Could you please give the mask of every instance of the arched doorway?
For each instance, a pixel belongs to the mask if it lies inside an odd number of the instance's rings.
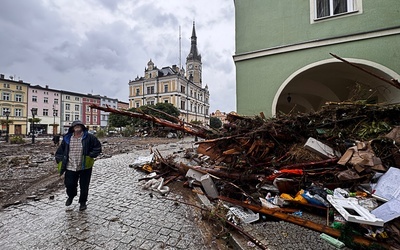
[[[298,70],[285,80],[279,89],[275,96],[272,107],[272,115],[279,113],[283,113],[298,112],[305,113],[317,111],[327,102],[361,101],[368,103],[398,103],[400,95],[400,90],[386,82],[379,79],[357,68],[336,59],[330,59],[311,64]],[[400,78],[397,73],[381,65],[369,61],[357,59],[346,59],[346,60],[359,66],[374,74],[389,80]]]

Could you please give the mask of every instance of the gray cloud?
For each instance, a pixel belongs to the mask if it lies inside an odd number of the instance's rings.
[[[223,0],[213,3],[212,8],[199,0],[188,2],[180,0],[159,1],[151,0],[82,0],[72,3],[66,0],[50,1],[24,0],[3,0],[1,5],[0,28],[2,35],[0,46],[2,53],[0,60],[1,74],[16,75],[16,79],[22,79],[33,84],[47,85],[51,88],[104,95],[128,101],[128,82],[138,76],[143,76],[147,62],[151,59],[159,68],[179,63],[179,26],[181,26],[181,58],[183,66],[190,48],[190,39],[193,21],[195,21],[199,50],[202,55],[204,84],[208,85],[211,95],[211,111],[218,109],[228,112],[235,109],[235,80],[232,56],[234,49],[234,12],[232,0]],[[84,8],[91,5],[95,6],[89,11]]]

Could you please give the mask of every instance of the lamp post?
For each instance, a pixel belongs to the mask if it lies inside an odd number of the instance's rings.
[[[55,117],[56,117],[54,105],[53,106],[53,135],[57,134],[54,132],[56,132],[55,129],[56,131],[55,127],[56,129],[55,122]]]
[[[32,117],[32,130],[34,130],[30,133],[32,133],[32,144],[36,143],[35,142],[35,125],[34,123],[35,115],[37,115],[37,108],[33,108],[31,109]]]
[[[6,110],[8,111],[5,111],[4,113],[6,116],[6,135],[5,140],[8,144],[9,140],[9,119],[10,111]]]

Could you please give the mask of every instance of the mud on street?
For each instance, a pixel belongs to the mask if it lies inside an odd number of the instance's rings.
[[[54,154],[57,148],[52,141],[50,136],[43,138],[38,138],[33,145],[29,139],[23,144],[7,144],[3,142],[0,143],[0,211],[4,208],[14,204],[24,203],[30,200],[37,200],[45,198],[49,198],[54,191],[64,188],[63,181],[63,177],[60,177],[57,171],[57,166],[54,159]],[[103,152],[97,159],[112,157],[110,156],[146,149],[159,144],[179,142],[179,139],[157,138],[138,138],[116,137],[105,137],[99,139],[103,147]]]

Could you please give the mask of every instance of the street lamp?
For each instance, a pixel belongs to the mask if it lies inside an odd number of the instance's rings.
[[[35,115],[37,115],[37,108],[33,108],[31,109],[32,117],[32,130],[34,130],[30,133],[32,133],[32,144],[36,143],[35,142],[35,127],[34,123]]]
[[[53,134],[54,136],[56,131],[54,130],[56,130],[55,127],[56,129],[55,122],[56,115],[55,112],[55,108],[53,104]]]
[[[5,140],[8,144],[9,140],[9,119],[10,111],[6,110],[8,111],[4,111],[4,115],[6,115],[6,135]]]

